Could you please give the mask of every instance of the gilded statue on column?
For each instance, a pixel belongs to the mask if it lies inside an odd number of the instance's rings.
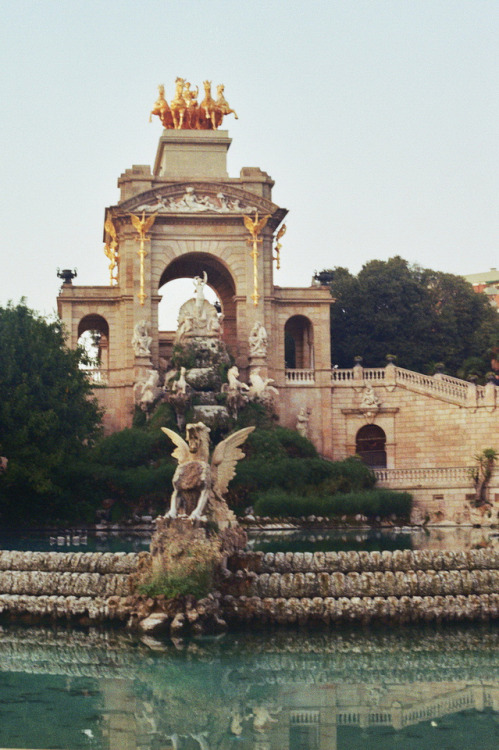
[[[199,87],[191,88],[191,83],[178,76],[175,82],[175,90],[173,99],[168,103],[165,94],[165,88],[163,84],[158,87],[158,97],[150,113],[149,121],[152,121],[152,115],[158,116],[165,129],[188,129],[211,130],[217,129],[222,125],[224,117],[232,113],[237,120],[238,117],[225,98],[225,89],[224,84],[217,85],[217,95],[215,100],[212,96],[211,91],[212,82],[207,80],[203,82],[204,94],[202,101],[198,104]]]

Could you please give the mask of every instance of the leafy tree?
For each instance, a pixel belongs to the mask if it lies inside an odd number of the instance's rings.
[[[60,514],[67,499],[66,491],[70,465],[78,460],[99,434],[101,414],[86,374],[80,368],[86,357],[82,349],[72,350],[67,348],[62,324],[56,320],[49,322],[30,309],[22,301],[16,306],[10,304],[5,308],[0,308],[0,441],[3,453],[9,460],[7,471],[0,476],[0,512],[4,520],[22,522],[31,519],[41,520]]]
[[[355,356],[361,355],[365,366],[384,366],[388,353],[397,355],[397,362],[400,366],[422,372],[432,372],[437,362],[443,362],[447,372],[455,376],[469,357],[479,358],[479,376],[491,368],[486,359],[490,350],[499,340],[499,317],[484,296],[476,294],[469,283],[457,276],[409,265],[405,260],[397,256],[386,261],[373,260],[365,264],[356,277],[346,269],[341,267],[320,274],[328,279],[332,295],[336,300],[331,310],[332,361],[342,367],[351,367]]]

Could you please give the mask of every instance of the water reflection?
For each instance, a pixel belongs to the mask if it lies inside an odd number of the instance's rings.
[[[277,552],[347,551],[352,550],[377,551],[405,549],[452,550],[464,550],[491,547],[499,547],[499,534],[498,529],[466,527],[446,527],[416,528],[402,527],[404,528],[382,529],[306,530],[264,530],[251,534],[248,543],[248,548],[254,551]]]
[[[465,748],[470,744],[490,750],[499,746],[499,631],[493,627],[479,627],[365,632],[358,630],[313,634],[282,632],[264,636],[236,635],[217,640],[204,639],[194,642],[163,643],[147,638],[140,640],[122,633],[9,628],[0,631],[0,746],[15,748],[95,748],[99,750],[333,750],[411,748]]]

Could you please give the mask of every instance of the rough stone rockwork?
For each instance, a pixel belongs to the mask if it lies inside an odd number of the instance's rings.
[[[408,551],[390,552],[236,553],[229,560],[229,572],[219,591],[197,603],[193,601],[174,612],[168,602],[159,607],[162,619],[159,629],[164,631],[165,617],[178,635],[195,631],[199,620],[207,617],[217,624],[222,618],[230,625],[333,624],[376,621],[405,623],[422,621],[498,619],[499,615],[499,550],[474,550],[466,552]],[[50,553],[1,551],[0,556],[0,614],[26,618],[75,619],[83,622],[116,621],[127,622],[138,605],[142,606],[144,618],[155,611],[154,599],[131,597],[130,578],[136,577],[139,555],[122,553]],[[158,630],[158,622],[150,622],[150,633]]]
[[[401,551],[390,552],[268,553],[249,553],[231,558],[232,577],[224,585],[223,615],[229,623],[264,624],[297,624],[316,623],[329,624],[354,621],[367,622],[374,620],[400,622],[497,619],[499,612],[499,551],[476,550],[468,552]]]
[[[23,617],[59,619],[74,619],[82,621],[122,621],[128,618],[129,610],[127,599],[130,593],[129,578],[137,569],[138,555],[134,553],[71,553],[0,551],[0,614],[16,617]]]

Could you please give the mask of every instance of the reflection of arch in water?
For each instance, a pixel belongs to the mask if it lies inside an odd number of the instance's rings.
[[[77,332],[78,344],[82,336],[86,333],[92,334],[96,349],[96,355],[98,362],[98,369],[95,373],[93,379],[97,381],[101,380],[105,375],[109,368],[109,326],[106,319],[101,315],[93,313],[85,316],[79,321]]]
[[[285,348],[285,367],[288,369],[312,369],[314,365],[313,336],[313,327],[311,321],[306,317],[302,315],[294,315],[287,320],[284,328]]]
[[[236,287],[234,279],[226,264],[218,258],[208,253],[194,252],[182,255],[174,259],[164,270],[159,280],[158,289],[170,281],[183,278],[193,278],[200,275],[205,271],[208,278],[208,284],[215,292],[221,304],[223,316],[223,339],[231,351],[235,353],[237,341],[236,316],[236,306],[235,301]]]
[[[387,464],[386,449],[386,435],[382,428],[377,425],[369,424],[360,428],[356,436],[356,452],[369,467],[385,468]]]

